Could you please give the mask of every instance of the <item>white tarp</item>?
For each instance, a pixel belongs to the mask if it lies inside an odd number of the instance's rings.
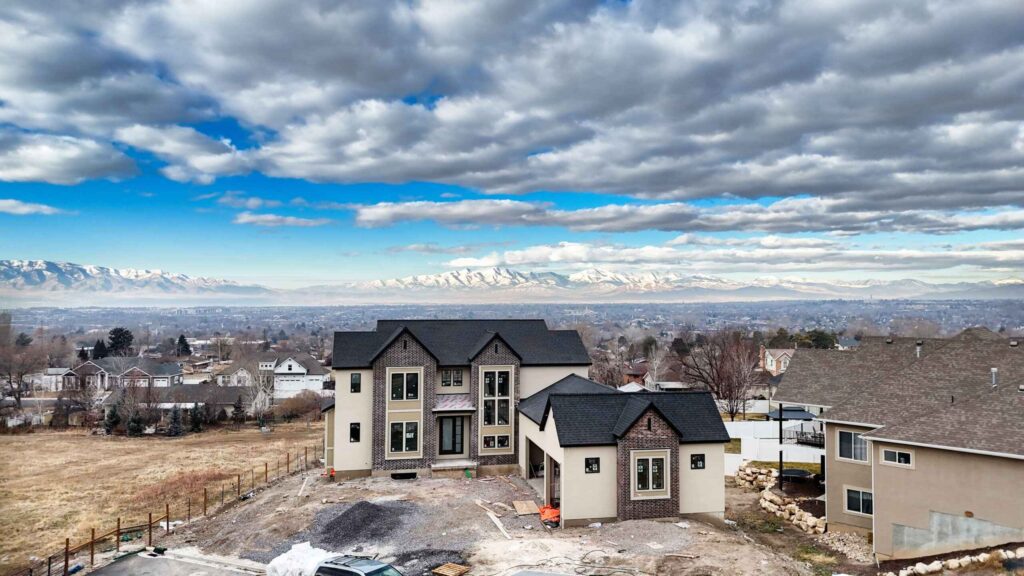
[[[267,576],[313,576],[321,562],[337,555],[322,549],[312,547],[308,541],[293,545],[289,551],[273,559],[267,566],[266,572]]]

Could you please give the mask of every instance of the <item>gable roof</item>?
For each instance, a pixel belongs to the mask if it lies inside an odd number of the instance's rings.
[[[615,394],[622,393],[614,388],[574,374],[570,374],[551,385],[537,392],[530,396],[520,400],[518,410],[528,418],[539,425],[542,421],[549,397],[553,394]]]
[[[333,368],[369,368],[377,356],[404,331],[409,333],[435,357],[441,366],[468,366],[473,356],[494,337],[488,333],[499,334],[503,342],[519,356],[523,366],[538,365],[588,365],[592,362],[576,330],[549,330],[544,320],[536,319],[500,320],[378,320],[375,331],[335,332],[332,359]]]
[[[834,422],[860,423],[875,428],[864,435],[869,439],[1020,458],[1024,458],[1024,392],[1017,388],[1024,383],[1024,348],[985,329],[973,328],[948,339],[871,339],[852,351],[821,351],[832,354],[815,373],[818,383],[797,380],[803,391],[818,392],[823,400],[814,404],[829,406],[819,419]],[[804,360],[816,355],[805,350],[795,356],[779,388],[777,399],[799,405],[800,386],[793,386],[792,376],[801,374]],[[996,387],[992,386],[992,368],[996,368]],[[921,348],[920,356],[916,351],[919,341]],[[897,358],[891,351],[901,350]]]
[[[569,447],[616,444],[618,439],[648,410],[653,410],[660,414],[679,435],[679,443],[701,443],[728,442],[730,438],[714,401],[708,391],[688,391],[669,394],[653,392],[589,394],[551,394],[541,421],[542,429],[548,418],[554,415],[559,443],[562,447]]]
[[[90,363],[114,376],[119,376],[132,369],[138,369],[151,376],[172,376],[184,373],[179,365],[173,362],[162,362],[148,358],[134,356],[132,357],[107,357],[87,362],[75,369]]]

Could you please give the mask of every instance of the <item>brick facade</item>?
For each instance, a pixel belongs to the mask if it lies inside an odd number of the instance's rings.
[[[520,397],[520,359],[500,340],[494,339],[472,361],[470,371],[470,395],[473,405],[477,407],[477,411],[471,418],[469,429],[470,433],[470,441],[469,454],[471,459],[476,459],[480,466],[505,465],[514,465],[518,463],[518,405]],[[512,399],[511,422],[513,426],[513,432],[510,440],[515,452],[510,455],[488,456],[479,456],[479,431],[478,424],[482,418],[482,403],[480,397],[480,366],[510,365],[514,366]]]
[[[374,469],[392,471],[422,469],[428,468],[434,463],[437,443],[436,419],[432,411],[435,404],[437,373],[437,364],[433,356],[412,337],[406,333],[397,338],[373,363],[373,437],[372,456]],[[387,400],[390,394],[389,384],[386,380],[387,369],[396,367],[423,367],[423,378],[419,388],[423,409],[419,441],[423,458],[413,459],[387,460],[385,456],[389,440],[388,432],[385,428],[387,419]]]
[[[679,515],[679,437],[673,428],[654,410],[647,410],[617,443],[618,499],[618,520],[673,517]],[[632,450],[669,450],[669,460],[667,467],[669,478],[670,497],[661,499],[635,500],[631,499],[632,489],[632,463],[631,454]],[[648,418],[651,422],[651,430],[647,429]]]

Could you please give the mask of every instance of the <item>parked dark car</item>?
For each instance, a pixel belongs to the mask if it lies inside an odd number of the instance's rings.
[[[314,576],[403,576],[401,572],[390,565],[372,559],[342,555],[321,562],[316,571]]]

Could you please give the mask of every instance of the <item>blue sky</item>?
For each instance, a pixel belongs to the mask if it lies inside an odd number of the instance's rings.
[[[164,270],[284,287],[435,273],[462,267],[507,266],[521,270],[571,272],[594,267],[624,272],[707,274],[736,278],[787,276],[836,280],[912,278],[944,282],[1024,276],[1024,111],[1019,104],[1024,88],[1024,10],[1012,0],[962,4],[928,0],[899,7],[858,3],[624,3],[549,1],[474,4],[442,2],[324,2],[316,8],[269,0],[202,8],[194,2],[150,3],[116,0],[90,11],[49,9],[16,0],[0,8],[0,257]]]

